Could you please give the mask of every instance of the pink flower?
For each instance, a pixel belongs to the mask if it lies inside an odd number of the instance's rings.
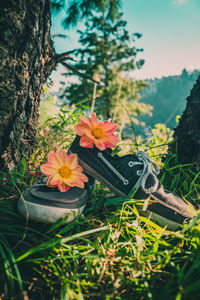
[[[114,134],[115,131],[118,127],[118,125],[114,123],[106,121],[102,122],[99,122],[94,113],[92,113],[91,122],[88,118],[84,117],[78,118],[80,119],[80,123],[75,125],[74,129],[77,135],[81,136],[80,142],[80,146],[88,148],[92,148],[95,145],[98,149],[103,150],[107,148],[114,148],[119,143],[119,139]]]
[[[48,157],[48,162],[44,164],[40,167],[42,173],[46,176],[48,176],[47,186],[52,187],[56,187],[56,185],[61,192],[65,192],[71,188],[72,187],[76,186],[82,188],[84,188],[84,182],[87,182],[88,180],[87,176],[82,173],[83,169],[79,164],[78,166],[78,156],[75,154],[69,154],[69,155],[61,149],[60,149],[55,152],[51,151],[49,152]]]

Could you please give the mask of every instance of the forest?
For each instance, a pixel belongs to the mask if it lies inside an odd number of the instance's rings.
[[[189,94],[192,87],[198,76],[200,72],[199,70],[195,70],[189,73],[185,68],[180,75],[170,76],[163,77],[159,79],[157,78],[146,81],[150,84],[141,91],[141,101],[149,104],[153,106],[152,114],[151,116],[145,115],[138,118],[139,120],[144,122],[146,126],[152,128],[155,124],[160,123],[165,124],[168,128],[173,129],[177,124],[176,118],[182,114],[185,108],[185,100]],[[144,127],[137,127],[137,133],[144,135]]]
[[[163,1],[157,2],[113,0],[6,0],[0,4],[0,26],[1,30],[0,49],[1,70],[0,77],[0,268],[0,300],[76,300],[97,299],[101,300],[188,299],[198,299],[200,290],[200,208],[200,73],[198,64],[190,71],[186,64],[188,42],[183,34],[185,46],[177,55],[184,58],[184,67],[176,75],[174,59],[169,55],[167,64],[161,65],[170,68],[164,77],[159,71],[160,57],[156,55],[155,71],[149,63],[148,50],[140,46],[142,40],[149,42],[148,31],[152,23],[156,21],[156,32],[151,36],[152,44],[157,40],[154,50],[162,56],[162,42],[157,38],[164,22],[159,14],[174,16],[177,22],[183,13],[183,27],[187,16],[192,23],[199,8],[197,1]],[[142,78],[135,75],[150,65],[151,74],[157,70],[157,76]],[[130,22],[138,22],[141,31],[131,29]],[[165,25],[168,30],[161,30],[163,37],[163,48],[170,24]],[[178,32],[181,41],[181,26],[170,31],[170,36]],[[143,9],[133,13],[136,5],[143,5]],[[167,43],[169,54],[172,45]],[[190,53],[190,61],[196,56]],[[148,7],[148,17],[144,16]],[[143,26],[147,22],[147,32]]]

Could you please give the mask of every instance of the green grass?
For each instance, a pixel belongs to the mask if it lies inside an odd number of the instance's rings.
[[[43,225],[27,221],[17,213],[17,200],[19,194],[8,176],[4,178],[4,198],[0,203],[0,264],[1,268],[0,279],[1,297],[5,299],[24,299],[26,294],[31,299],[162,299],[197,299],[199,294],[200,280],[200,230],[199,217],[195,217],[192,222],[186,225],[179,232],[173,232],[162,228],[150,220],[140,216],[138,212],[141,203],[131,199],[123,202],[98,183],[83,215],[68,225],[63,224],[65,220],[60,220],[52,225]],[[198,199],[199,175],[186,166],[178,165],[170,168],[165,167],[161,176],[168,188],[187,194],[186,200]],[[169,176],[177,178],[178,184],[174,183]]]
[[[114,195],[98,182],[84,213],[73,222],[65,225],[66,218],[59,221],[52,225],[45,225],[26,220],[17,213],[17,201],[21,192],[33,183],[37,181],[38,173],[32,171],[34,162],[38,166],[37,162],[44,159],[46,150],[49,146],[47,141],[40,137],[39,142],[41,152],[37,149],[29,166],[24,158],[16,169],[9,173],[0,173],[0,299],[48,299],[64,300],[71,299],[128,299],[198,299],[200,290],[200,228],[199,215],[177,232],[173,232],[161,227],[152,221],[140,215],[138,210],[144,202],[131,199],[124,200]],[[145,141],[138,140],[138,146],[128,143],[121,143],[121,154],[142,149],[148,151],[152,158],[163,168],[159,178],[167,189],[175,192],[191,203],[198,205],[200,186],[200,172],[191,165],[180,165],[175,154],[169,153],[163,164],[162,158],[166,150],[167,143],[170,142],[169,134],[165,135],[165,128],[158,127],[151,140]],[[58,127],[50,127],[52,137],[55,141],[59,130],[63,130],[58,121]],[[71,122],[76,122],[76,116]],[[64,118],[63,122],[67,123]]]

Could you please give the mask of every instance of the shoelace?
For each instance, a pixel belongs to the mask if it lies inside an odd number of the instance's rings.
[[[160,173],[159,169],[156,163],[152,161],[148,155],[142,151],[139,151],[138,154],[138,158],[141,162],[142,160],[143,169],[141,173],[141,175],[138,181],[135,185],[134,188],[138,188],[140,186],[145,193],[152,193],[156,191],[158,186],[159,182],[156,176],[157,175]],[[154,183],[148,188],[146,188],[146,186],[147,180],[149,176],[152,176],[153,178]],[[152,167],[153,165],[153,169]]]
[[[146,193],[150,193],[155,192],[158,186],[159,182],[156,176],[157,175],[159,174],[159,169],[156,163],[152,161],[148,155],[142,151],[138,151],[138,159],[142,162],[138,162],[130,161],[129,163],[129,167],[132,167],[138,165],[143,165],[143,170],[139,170],[137,171],[137,175],[141,177],[139,179],[136,183],[133,189],[138,189],[141,185],[142,190]],[[123,181],[124,185],[128,185],[129,181],[116,170],[108,161],[103,155],[100,151],[98,155],[111,170]],[[145,187],[149,176],[152,176],[154,182],[151,187],[147,188]]]

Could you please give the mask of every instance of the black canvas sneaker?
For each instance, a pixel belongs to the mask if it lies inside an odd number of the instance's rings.
[[[18,202],[18,208],[19,212],[27,218],[36,221],[44,223],[53,223],[59,219],[65,217],[67,214],[68,216],[66,223],[73,221],[75,217],[82,213],[86,205],[87,201],[91,195],[95,185],[95,180],[88,175],[88,181],[85,185],[84,189],[79,188],[75,187],[70,188],[67,192],[61,192],[56,188],[47,187],[44,179],[38,184],[33,185],[26,190],[20,198]]]
[[[117,155],[111,156],[112,151],[107,149],[101,152],[97,147],[87,148],[79,146],[80,137],[78,135],[73,142],[69,150],[70,153],[76,153],[79,158],[79,164],[83,167],[85,172],[98,180],[105,185],[118,196],[126,197],[131,196],[136,199],[148,199],[147,209],[142,213],[146,215],[152,214],[151,215],[154,219],[158,221],[160,225],[164,226],[168,225],[168,229],[174,230],[197,214],[192,205],[188,205],[179,197],[171,192],[165,190],[157,177],[159,170],[156,164],[150,159],[148,155],[141,151],[139,151],[137,155],[131,154],[120,157]]]

